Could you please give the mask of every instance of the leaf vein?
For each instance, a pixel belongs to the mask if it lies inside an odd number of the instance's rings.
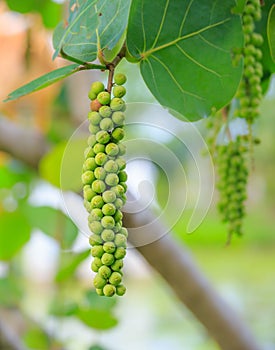
[[[165,8],[164,9],[163,14],[159,28],[158,32],[153,43],[152,48],[154,48],[157,42],[163,27],[164,21],[166,17],[167,12],[170,0],[166,0]]]

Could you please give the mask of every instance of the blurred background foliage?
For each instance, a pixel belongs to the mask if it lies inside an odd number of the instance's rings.
[[[76,225],[65,210],[59,190],[61,161],[68,140],[78,126],[85,118],[88,108],[87,92],[91,81],[107,79],[103,73],[85,72],[14,102],[6,104],[0,103],[1,118],[8,118],[27,128],[34,128],[42,132],[53,147],[51,152],[42,159],[38,173],[5,153],[0,154],[0,317],[17,325],[19,334],[28,349],[76,349],[80,350],[167,349],[213,350],[217,347],[190,313],[178,302],[169,288],[131,248],[125,270],[128,292],[121,302],[98,297],[91,288],[90,257],[87,237],[80,233]],[[229,247],[225,247],[226,231],[215,210],[215,195],[209,212],[198,229],[190,235],[185,232],[193,208],[187,208],[174,228],[175,239],[189,246],[201,268],[228,302],[242,314],[267,350],[275,349],[275,305],[274,301],[275,285],[274,263],[275,259],[275,238],[274,221],[275,203],[274,164],[275,146],[274,138],[275,128],[275,85],[273,79],[261,107],[261,114],[255,131],[262,141],[255,149],[255,169],[251,172],[244,237],[234,239]],[[0,101],[4,99],[9,92],[26,82],[66,63],[61,59],[51,60],[52,53],[51,40],[52,29],[61,19],[65,6],[62,2],[30,0],[8,0],[0,2]],[[83,139],[75,139],[70,145],[70,159],[65,160],[65,179],[62,184],[62,189],[78,191],[80,186],[78,172]],[[118,67],[128,74],[128,102],[155,102],[140,77],[136,66],[123,63]],[[154,166],[157,205],[165,207],[168,194],[167,178],[162,170]],[[181,161],[187,167],[187,155],[175,139],[161,140]],[[202,133],[206,134],[205,121],[196,124]],[[181,198],[174,198],[175,207],[181,205]],[[166,212],[167,222],[174,207]],[[175,186],[182,186],[182,179],[178,178]],[[142,135],[142,129],[136,128],[136,135]],[[74,196],[69,201],[79,201]]]

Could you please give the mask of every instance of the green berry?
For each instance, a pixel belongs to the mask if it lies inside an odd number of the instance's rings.
[[[128,231],[124,226],[122,229],[121,227],[120,233],[126,237],[127,239],[128,237]]]
[[[95,288],[99,289],[104,287],[105,286],[107,282],[106,279],[105,279],[99,274],[97,274],[94,278],[93,282],[95,287]]]
[[[110,241],[111,242],[106,242],[103,244],[103,248],[106,253],[110,253],[111,254],[115,252],[116,248],[116,246],[114,242]]]
[[[91,207],[94,208],[102,208],[104,204],[104,201],[102,196],[98,195],[97,195],[93,197],[91,201]]]
[[[115,286],[119,285],[121,283],[122,279],[122,275],[118,272],[113,272],[109,278],[109,283]]]
[[[114,255],[109,253],[104,253],[101,258],[101,262],[104,266],[105,265],[109,266],[113,264],[115,260]]]
[[[118,173],[119,181],[122,182],[126,182],[127,181],[127,177],[128,177],[126,172],[124,171],[122,171]]]
[[[101,258],[104,253],[104,250],[102,245],[96,245],[92,247],[91,250],[91,254],[94,258],[95,257]]]
[[[100,131],[100,127],[96,125],[90,124],[89,126],[89,130],[91,134],[95,135],[96,133]]]
[[[98,208],[93,208],[95,209],[92,209],[88,217],[88,221],[90,222],[95,221],[100,221],[103,216],[103,214],[102,210]]]
[[[126,83],[127,79],[127,77],[122,73],[116,73],[114,77],[114,82],[118,85],[122,85]]]
[[[84,155],[85,159],[90,158],[95,156],[95,152],[94,154],[92,147],[87,147],[84,152]]]
[[[107,229],[111,229],[115,226],[115,222],[112,216],[105,216],[101,219],[101,223],[102,227],[106,228]]]
[[[100,235],[103,230],[103,228],[101,224],[101,222],[97,221],[92,221],[94,222],[89,222],[88,225],[90,229],[94,234],[99,235]]]
[[[124,247],[125,249],[127,241],[127,240],[125,236],[121,234],[117,233],[119,234],[116,234],[114,242],[117,247]]]
[[[117,175],[113,173],[109,173],[106,175],[105,182],[107,185],[112,187],[117,185],[119,183],[119,179],[118,175]]]
[[[97,154],[101,152],[102,153],[104,153],[105,149],[105,145],[104,145],[100,143],[97,143],[93,146],[93,150],[95,154]]]
[[[103,278],[107,280],[110,276],[111,276],[112,272],[111,268],[105,265],[104,265],[100,267],[98,271],[99,275]]]
[[[116,156],[116,154],[117,156],[120,150],[118,145],[114,143],[111,143],[107,144],[107,145],[105,150],[107,154],[108,155],[112,157]]]
[[[83,189],[83,193],[84,199],[86,199],[89,203],[92,199],[96,194],[91,188],[90,185],[85,185]]]
[[[93,82],[91,85],[90,90],[91,91],[97,95],[101,92],[104,91],[104,85],[102,82],[98,81],[95,81],[97,82]]]
[[[89,244],[92,246],[97,246],[102,244],[103,242],[101,238],[98,234],[92,234],[91,236],[90,234],[89,240]]]
[[[95,160],[96,164],[100,166],[104,165],[107,162],[108,158],[106,154],[102,152],[101,152],[97,154],[96,153]]]
[[[119,272],[122,268],[123,266],[123,260],[121,259],[117,259],[111,266],[112,270],[115,271]]]
[[[103,214],[109,216],[107,215],[111,216],[115,214],[116,210],[116,206],[114,204],[110,203],[106,203],[102,208],[102,210]]]
[[[119,170],[121,170],[125,169],[126,165],[126,161],[122,158],[118,158],[116,159],[116,163],[118,166]]]
[[[97,96],[97,100],[101,103],[99,104],[106,105],[110,103],[110,100],[111,98],[109,93],[105,91],[100,92]]]
[[[101,117],[99,113],[94,111],[90,111],[88,114],[88,118],[91,124],[96,126],[97,125],[100,123]]]
[[[94,135],[90,135],[88,139],[88,144],[91,148],[92,147],[96,144],[97,140],[96,142],[96,136]]]
[[[117,125],[120,126],[124,124],[125,122],[125,117],[124,113],[120,111],[115,111],[117,112],[113,112],[112,117],[113,122]]]
[[[102,197],[105,203],[110,203],[115,202],[116,198],[116,196],[115,192],[111,190],[106,190],[108,191],[103,192]]]
[[[99,180],[95,180],[94,182],[93,180],[92,186],[92,190],[97,193],[103,193],[105,191],[106,187],[105,183],[103,182],[105,181]]]
[[[119,155],[124,155],[126,152],[126,147],[123,143],[119,143],[118,148],[119,146]]]
[[[88,94],[89,99],[91,100],[95,100],[97,96],[96,92],[95,94],[91,89]]]
[[[122,212],[119,210],[117,210],[114,216],[115,222],[120,222],[122,220],[123,216]]]
[[[113,93],[114,97],[121,98],[126,94],[126,90],[125,87],[121,86],[115,86],[113,89]]]
[[[117,197],[121,197],[125,192],[125,191],[124,187],[119,184],[119,185],[116,186],[112,188],[113,191]]]
[[[106,284],[103,289],[103,292],[106,297],[110,297],[114,295],[116,293],[116,289],[113,285],[109,284]]]
[[[111,118],[103,118],[100,123],[100,126],[101,130],[108,131],[108,130],[112,130],[114,126],[113,122]]]
[[[97,167],[94,171],[94,175],[96,179],[103,180],[105,179],[106,173],[105,169],[102,167]]]
[[[123,296],[125,294],[126,290],[125,286],[121,284],[122,285],[118,285],[116,288],[116,294],[119,296]]]
[[[106,242],[113,241],[115,237],[115,235],[113,231],[113,230],[108,229],[104,229],[101,234],[101,236],[102,240]]]
[[[96,288],[96,293],[100,296],[104,296],[103,289]],[[99,271],[99,270],[98,269],[98,271]]]
[[[102,118],[106,118],[111,117],[112,113],[112,111],[110,107],[105,105],[101,107],[100,106],[99,113]]]
[[[88,170],[92,170],[91,171],[96,169],[97,165],[95,161],[95,158],[91,157],[92,158],[87,158],[84,163],[84,168]]]
[[[99,268],[99,267],[95,262],[94,260],[91,265],[91,267],[92,271],[97,272],[98,272]]]
[[[105,168],[106,172],[111,173],[115,173],[119,170],[117,162],[113,160],[108,160],[104,166],[104,170]]]
[[[102,144],[105,144],[109,142],[110,140],[110,136],[108,132],[104,130],[101,130],[96,133],[96,141]]]
[[[126,249],[123,247],[117,247],[117,248],[114,255],[115,257],[115,259],[123,259],[125,257],[126,253]]]
[[[82,175],[81,180],[82,178],[82,182],[85,186],[87,184],[91,184],[95,178],[94,175],[94,173],[92,171],[88,170],[89,171],[85,171]]]
[[[122,208],[124,204],[122,200],[119,198],[117,198],[114,203],[114,204],[117,209],[121,209]]]
[[[125,103],[123,99],[116,97],[115,97],[111,100],[110,104],[110,108],[111,106],[112,111],[119,111],[124,110],[125,106]]]
[[[124,135],[124,130],[121,128],[118,127],[116,128],[112,131],[112,139],[116,142],[118,142],[123,139]]]

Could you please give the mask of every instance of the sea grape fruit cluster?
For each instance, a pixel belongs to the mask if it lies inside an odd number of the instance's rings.
[[[261,20],[261,6],[259,0],[247,0],[242,17],[243,21],[243,29],[245,41],[243,50],[244,66],[243,77],[236,97],[239,99],[239,107],[235,112],[236,116],[246,119],[251,124],[259,114],[258,108],[261,101],[262,96],[261,79],[263,74],[263,70],[261,62],[262,56],[262,52],[260,48],[263,43],[263,38],[261,34],[255,32],[255,21]]]
[[[228,223],[228,227],[229,241],[233,234],[242,235],[242,220],[245,214],[245,208],[244,203],[246,199],[246,189],[248,174],[246,163],[246,154],[249,148],[243,144],[247,136],[238,136],[235,141],[231,140],[228,144],[216,146],[218,154],[217,161],[218,174],[219,178],[217,186],[220,192],[220,199],[218,204],[218,208],[222,216],[224,222]]]
[[[122,97],[127,93],[123,85],[126,81],[125,74],[117,74],[114,78],[115,83],[111,93],[106,90],[102,82],[94,82],[88,94],[91,101],[91,110],[88,114],[90,136],[88,140],[88,146],[85,151],[85,159],[83,167],[82,180],[83,185],[84,205],[88,212],[88,224],[92,233],[89,239],[93,259],[91,268],[96,274],[93,282],[98,294],[110,297],[116,294],[121,296],[125,293],[126,289],[122,283],[122,275],[123,259],[126,254],[128,231],[122,224],[123,215],[121,210],[126,201],[127,180],[126,163],[122,156],[125,154],[125,147],[121,141],[124,137],[125,111],[125,103]]]

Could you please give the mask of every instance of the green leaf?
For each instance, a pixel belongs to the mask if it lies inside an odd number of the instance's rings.
[[[117,50],[119,51],[123,43],[119,44],[126,28],[130,3],[130,0],[89,0],[78,2],[73,0],[70,4],[70,10],[67,24],[60,23],[54,32],[53,43],[55,49],[54,58],[62,51],[66,54],[76,59],[86,62],[93,62],[97,57],[99,47],[104,52],[104,50],[112,50],[118,45]]]
[[[267,29],[267,36],[270,50],[271,56],[274,62],[275,62],[275,3],[270,10],[268,18]]]
[[[77,192],[81,191],[82,185],[81,180],[82,168],[84,157],[83,153],[85,148],[87,147],[87,143],[86,139],[76,139],[69,142],[61,142],[42,158],[39,165],[39,170],[41,177],[58,187],[62,188],[62,190],[71,190]]]
[[[90,250],[86,250],[80,253],[75,253],[67,252],[62,254],[61,256],[60,267],[57,273],[55,278],[56,282],[61,282],[69,278],[71,278],[75,271],[82,262],[90,255]]]
[[[90,346],[88,350],[108,350],[104,347],[103,347],[100,345],[95,344],[95,345]]]
[[[118,321],[109,311],[89,308],[80,308],[77,313],[77,317],[84,323],[88,326],[96,329],[103,330],[109,329],[117,325]]]
[[[29,220],[33,228],[37,228],[46,234],[55,239],[59,242],[62,249],[67,249],[71,248],[78,234],[78,229],[69,217],[59,210],[55,209],[51,207],[36,207],[25,204],[23,205],[21,210]]]
[[[232,12],[236,14],[242,14],[244,10],[244,8],[246,4],[246,1],[248,0],[236,0],[236,6],[232,8]]]
[[[0,213],[0,228],[1,226],[0,235],[0,260],[8,260],[18,253],[19,250],[27,243],[30,238],[31,232],[31,227],[28,221],[23,214],[16,212],[10,213]]]
[[[67,317],[72,316],[76,314],[78,309],[78,305],[76,302],[70,301],[64,301],[63,297],[61,298],[59,294],[58,297],[59,298],[54,299],[50,306],[49,314],[59,317]]]
[[[138,59],[141,59],[140,66],[141,73],[146,84],[153,94],[162,105],[179,113],[190,121],[194,121],[209,115],[213,109],[220,109],[232,100],[240,81],[242,72],[242,64],[241,60],[236,66],[232,62],[234,49],[243,47],[243,36],[240,16],[233,14],[231,10],[235,4],[234,0],[219,1],[199,0],[172,1],[164,0],[159,1],[157,6],[152,0],[133,0],[130,10],[127,37],[127,47],[130,54]]]
[[[44,75],[19,88],[17,89],[11,93],[9,95],[4,101],[5,102],[11,101],[31,93],[42,89],[56,82],[69,76],[83,68],[78,65],[80,64],[73,64],[55,70]]]
[[[104,310],[110,310],[116,305],[117,301],[117,299],[113,298],[103,298],[97,294],[95,290],[88,290],[85,295],[85,304],[91,308],[93,309]]]

